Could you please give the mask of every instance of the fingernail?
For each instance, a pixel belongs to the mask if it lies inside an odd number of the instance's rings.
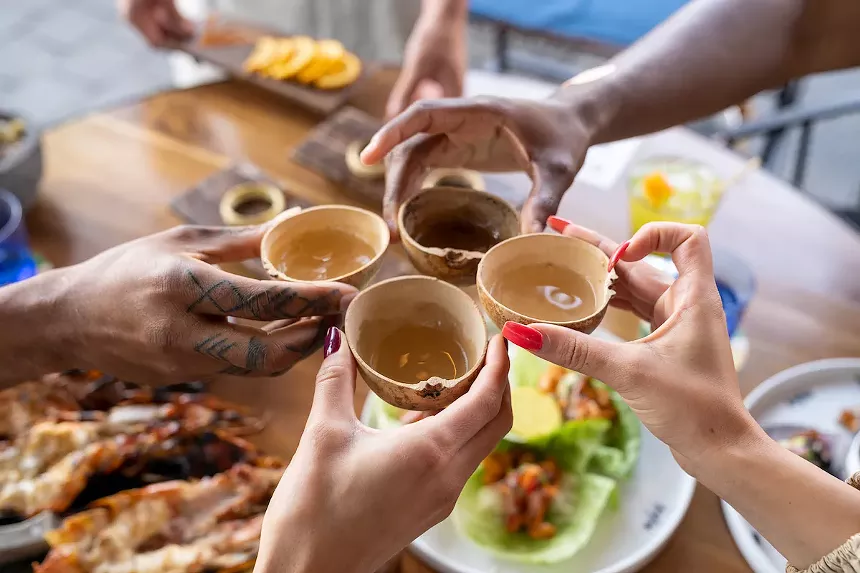
[[[607,272],[611,271],[617,263],[623,256],[630,244],[630,241],[624,241],[616,250],[609,260]]]
[[[342,296],[340,300],[339,307],[341,312],[345,312],[348,307],[358,294],[357,290],[356,292],[352,292]]]
[[[512,343],[526,350],[532,351],[536,351],[541,349],[543,345],[543,336],[538,330],[521,324],[508,321],[504,326],[502,332],[503,336]]]
[[[338,351],[341,343],[341,338],[340,331],[334,327],[328,329],[324,342],[324,357],[326,358]]]
[[[559,233],[563,233],[567,226],[571,224],[571,222],[563,218],[555,216],[550,216],[547,221],[548,226],[555,231]]]

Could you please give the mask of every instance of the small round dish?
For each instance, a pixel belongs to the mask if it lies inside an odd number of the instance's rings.
[[[844,409],[860,405],[860,358],[843,358],[816,361],[798,365],[778,373],[755,388],[745,399],[745,405],[756,420],[767,432],[778,426],[811,428],[832,437],[834,441],[833,456],[835,462],[841,464],[854,435],[839,424],[839,416]],[[723,513],[731,535],[749,565],[755,573],[784,573],[787,562],[742,516],[726,503],[722,502]],[[836,471],[846,477],[844,468],[837,467]]]
[[[345,151],[345,163],[350,172],[357,177],[364,179],[379,179],[384,177],[385,173],[385,166],[384,162],[380,162],[374,165],[367,165],[362,162],[360,158],[360,153],[367,145],[369,141],[353,141],[347,147]]]
[[[484,179],[479,172],[473,170],[458,168],[439,168],[431,170],[425,178],[422,184],[422,189],[437,187],[455,187],[465,189],[472,189],[480,191],[486,191]]]
[[[324,281],[345,283],[360,289],[367,285],[378,272],[390,240],[390,236],[387,224],[379,215],[363,209],[342,205],[325,205],[305,209],[290,217],[281,220],[266,232],[261,243],[261,258],[264,268],[272,278],[295,282],[313,282],[293,278],[281,271],[277,262],[302,234],[314,231],[332,230],[353,235],[368,243],[373,249],[373,257],[365,264],[349,272],[338,276],[326,277]]]
[[[286,204],[283,192],[273,184],[262,182],[245,182],[232,187],[223,195],[219,205],[219,213],[223,222],[228,225],[252,225],[261,224],[271,220],[284,211]],[[238,210],[242,205],[257,202],[268,206],[256,212],[246,214]]]
[[[669,449],[643,427],[639,460],[631,476],[620,486],[618,506],[605,512],[601,517],[594,535],[585,547],[570,559],[551,565],[537,565],[507,561],[493,555],[468,539],[459,531],[450,517],[428,531],[410,544],[411,551],[431,567],[443,573],[609,573],[631,573],[639,570],[653,560],[678,528],[686,513],[695,491],[696,482],[677,465]],[[379,397],[369,393],[362,409],[361,420],[370,427],[385,431],[392,428],[379,418]],[[599,329],[593,335],[609,340],[620,341],[613,334]],[[521,350],[510,345],[509,350],[512,354]]]
[[[519,234],[519,221],[517,211],[505,201],[491,194],[473,189],[456,187],[434,187],[425,189],[407,200],[400,208],[397,221],[402,243],[412,264],[422,273],[459,285],[469,285],[474,284],[479,263],[487,251],[500,242]]]
[[[517,236],[499,243],[485,254],[477,268],[477,288],[481,304],[489,317],[500,330],[508,320],[525,325],[538,322],[558,325],[586,333],[594,331],[603,320],[614,292],[612,286],[617,277],[615,270],[607,271],[609,259],[599,248],[579,239],[555,234],[542,233]],[[497,283],[503,273],[522,265],[525,260],[531,265],[555,265],[573,270],[587,281],[594,294],[595,310],[587,316],[575,320],[563,321],[544,320],[521,313],[498,301],[494,295]]]

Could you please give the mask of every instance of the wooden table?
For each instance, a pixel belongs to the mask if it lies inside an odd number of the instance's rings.
[[[320,119],[257,90],[237,83],[226,83],[160,95],[116,110],[97,114],[57,127],[45,136],[46,168],[40,204],[27,217],[35,248],[59,266],[76,263],[112,246],[180,223],[168,208],[170,200],[197,182],[236,160],[250,160],[280,180],[288,190],[315,203],[354,202],[332,183],[289,161],[289,152]],[[712,226],[713,243],[739,252],[755,269],[759,287],[744,324],[751,341],[752,357],[740,378],[745,393],[767,377],[791,365],[819,358],[860,355],[860,238],[819,207],[767,174],[756,174],[728,196]],[[322,358],[314,355],[279,380],[218,380],[217,392],[274,411],[272,422],[258,441],[271,452],[290,456],[298,442],[312,398],[314,375]],[[689,571],[729,573],[749,570],[729,537],[715,496],[700,487],[682,526],[661,555],[645,570],[651,572]],[[623,198],[578,185],[568,194],[561,214],[623,240],[627,225]],[[379,115],[395,74],[383,70],[354,95],[353,105]],[[739,161],[682,130],[652,140],[652,150],[679,145],[739,166]],[[614,313],[607,322],[618,334],[629,334],[630,322],[622,313]],[[402,561],[402,572],[425,572],[431,570],[406,553]],[[355,400],[360,406],[368,390],[361,383]],[[389,255],[396,264],[401,254],[395,249]]]

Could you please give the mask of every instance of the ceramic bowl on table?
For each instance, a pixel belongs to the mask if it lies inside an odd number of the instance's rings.
[[[843,410],[860,407],[860,358],[842,358],[810,362],[787,369],[773,376],[754,389],[745,399],[745,404],[754,418],[771,436],[785,428],[811,429],[825,435],[832,447],[833,466],[830,470],[840,478],[845,479],[849,470],[843,460],[851,460],[850,449],[855,434],[839,423]],[[786,560],[737,512],[728,503],[722,502],[723,511],[730,533],[745,559],[755,573],[781,573],[785,571]]]
[[[680,524],[690,504],[695,488],[695,481],[677,465],[669,449],[643,427],[640,432],[641,442],[638,461],[631,475],[619,486],[617,507],[606,510],[599,519],[595,532],[584,548],[570,558],[551,565],[540,565],[511,561],[494,555],[467,538],[455,524],[451,516],[412,542],[411,551],[436,570],[445,573],[628,573],[637,571],[650,562],[666,544]],[[390,423],[380,415],[379,398],[369,393],[360,416],[365,424],[384,431],[392,429]],[[606,331],[599,330],[593,335],[612,340],[619,340]]]

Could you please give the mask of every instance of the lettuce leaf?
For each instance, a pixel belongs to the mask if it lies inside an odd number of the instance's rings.
[[[375,395],[369,394],[369,398],[373,400],[368,421],[368,426],[376,429],[383,430],[402,426],[403,424],[400,420],[400,416],[406,411],[389,404]]]
[[[618,413],[618,417],[607,434],[605,442],[593,450],[588,470],[621,480],[629,476],[637,462],[641,445],[640,422],[634,413],[619,395],[613,390],[600,381],[593,380],[592,384],[597,384],[607,388],[613,405]]]
[[[455,525],[465,536],[492,553],[503,558],[527,563],[550,564],[568,559],[585,546],[593,534],[600,517],[616,490],[616,480],[595,474],[567,475],[562,480],[559,495],[553,503],[547,516],[548,521],[557,527],[556,537],[544,540],[534,540],[524,533],[510,533],[506,531],[501,496],[494,488],[483,484],[483,470],[479,469],[469,480],[460,496],[453,515]]]

